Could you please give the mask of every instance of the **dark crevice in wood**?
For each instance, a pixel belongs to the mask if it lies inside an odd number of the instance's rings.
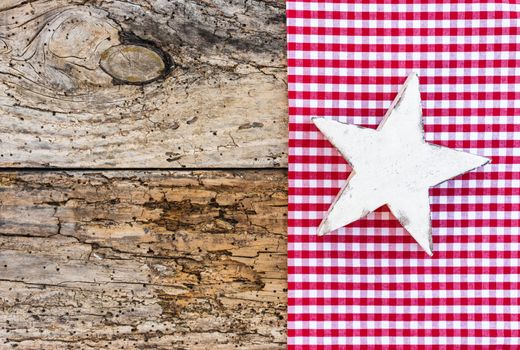
[[[122,167],[110,168],[96,168],[92,167],[86,168],[81,168],[51,167],[0,167],[0,173],[5,172],[59,172],[104,172],[121,171],[119,172],[128,171],[134,171],[138,172],[143,171],[149,172],[162,171],[168,172],[169,171],[218,171],[236,172],[259,171],[273,171],[288,172],[288,167],[266,167],[256,168],[252,167],[246,168],[218,168],[198,167],[166,168],[131,168],[133,167],[126,168]]]

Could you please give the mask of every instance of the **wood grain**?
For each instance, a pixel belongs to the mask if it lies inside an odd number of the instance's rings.
[[[286,171],[248,171],[180,172],[4,172],[0,175],[0,348],[39,349],[221,349],[285,349],[286,279]]]
[[[3,0],[0,5],[0,166],[22,167],[107,168],[286,167],[287,118],[284,2],[268,0],[148,1],[86,0]]]

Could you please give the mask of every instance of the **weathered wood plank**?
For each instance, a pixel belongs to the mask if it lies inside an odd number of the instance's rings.
[[[227,172],[44,172],[0,173],[0,340],[0,348],[43,349],[98,349],[106,347],[113,349],[271,349],[284,348],[286,313],[286,171],[259,170]]]
[[[78,167],[139,168],[216,167],[285,167],[287,122],[284,1],[263,0],[200,1],[92,0],[38,0],[34,1],[10,0],[0,3],[0,166],[33,167]]]

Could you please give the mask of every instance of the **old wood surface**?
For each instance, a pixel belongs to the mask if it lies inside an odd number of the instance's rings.
[[[0,166],[19,167],[109,168],[282,167],[286,167],[287,122],[284,2],[279,0],[211,0],[207,1],[147,0],[1,0],[0,5]]]
[[[286,277],[286,171],[251,170],[247,171],[184,172],[170,171],[140,172],[0,172],[0,349],[179,349],[276,349],[285,347]]]

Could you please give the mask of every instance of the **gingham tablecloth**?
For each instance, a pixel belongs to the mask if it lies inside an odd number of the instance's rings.
[[[290,115],[289,154],[289,294],[288,349],[520,349],[520,67],[518,16],[520,5],[513,2],[472,2],[446,3],[427,1],[401,3],[361,1],[287,1],[289,108]],[[449,181],[430,190],[435,255],[428,257],[385,208],[327,236],[317,237],[315,232],[334,197],[345,182],[351,168],[310,122],[311,116],[324,116],[369,127],[377,126],[407,75],[414,70],[420,75],[426,141],[492,158],[492,164]]]

